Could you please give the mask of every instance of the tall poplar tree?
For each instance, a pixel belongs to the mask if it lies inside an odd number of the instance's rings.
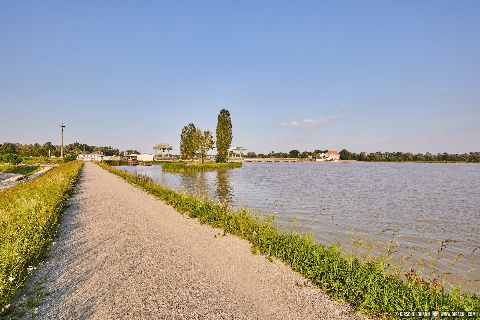
[[[218,116],[216,132],[216,137],[217,155],[216,162],[226,162],[228,159],[228,149],[230,148],[232,140],[232,126],[230,114],[228,110],[222,109]]]

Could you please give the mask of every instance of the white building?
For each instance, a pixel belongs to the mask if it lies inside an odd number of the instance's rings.
[[[154,149],[156,158],[170,157],[170,151],[174,150],[173,149],[173,147],[169,144],[165,143],[161,143],[154,146],[153,149]]]
[[[329,150],[325,153],[321,153],[316,159],[316,161],[332,161],[336,162],[339,161],[340,157],[340,154],[335,150]]]
[[[229,153],[229,157],[236,158],[243,158],[243,156],[246,152],[247,150],[246,148],[237,146],[237,147],[230,148],[228,151]]]
[[[149,161],[153,161],[154,159],[154,155],[150,154],[146,154],[146,153],[144,154],[140,154],[136,155],[137,162],[138,161],[142,161],[144,162]]]
[[[77,156],[77,160],[90,161],[103,161],[104,156],[101,154],[80,154],[78,155]]]

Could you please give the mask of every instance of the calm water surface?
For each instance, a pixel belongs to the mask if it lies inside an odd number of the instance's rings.
[[[295,216],[295,226],[304,231],[312,231],[316,239],[324,243],[341,245],[345,251],[365,256],[387,254],[389,244],[392,259],[404,268],[414,267],[426,277],[440,277],[460,284],[470,290],[478,291],[480,287],[480,272],[477,265],[480,261],[480,165],[476,164],[385,163],[244,163],[242,168],[238,169],[183,174],[162,172],[161,166],[119,167],[124,170],[148,175],[156,181],[177,189],[216,200],[235,208],[245,207],[258,210],[264,213],[276,213],[278,225],[290,227]]]

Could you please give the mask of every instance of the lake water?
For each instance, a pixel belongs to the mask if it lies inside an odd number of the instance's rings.
[[[291,228],[293,217],[295,226],[302,231],[311,231],[317,240],[323,243],[340,245],[344,251],[364,258],[381,254],[390,256],[391,261],[405,270],[415,268],[423,276],[429,278],[441,278],[448,282],[460,284],[465,289],[478,292],[480,287],[480,221],[480,164],[386,163],[329,163],[306,162],[302,163],[244,163],[242,168],[237,169],[183,174],[162,172],[161,166],[119,167],[122,169],[147,175],[157,181],[173,188],[213,199],[234,208],[246,207],[264,213],[275,213],[280,227]]]

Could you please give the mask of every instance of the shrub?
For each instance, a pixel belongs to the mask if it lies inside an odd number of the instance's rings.
[[[22,161],[21,157],[17,154],[8,153],[10,154],[6,154],[0,155],[0,163],[4,163],[17,164],[21,162]]]
[[[76,155],[74,154],[68,154],[63,158],[64,162],[70,162],[76,160]]]

